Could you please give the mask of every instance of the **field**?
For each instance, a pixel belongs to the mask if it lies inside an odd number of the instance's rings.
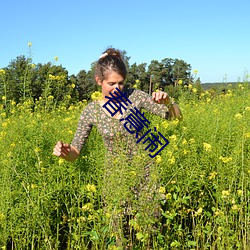
[[[120,175],[110,179],[108,186],[110,197],[113,202],[113,209],[108,210],[103,207],[101,196],[103,187],[104,145],[96,129],[92,130],[91,135],[78,160],[74,162],[67,162],[52,155],[53,146],[59,140],[71,143],[80,114],[87,102],[81,102],[76,105],[62,105],[55,108],[52,97],[48,97],[45,108],[38,100],[35,104],[27,99],[22,105],[11,102],[7,113],[3,106],[0,106],[0,147],[1,157],[0,180],[0,249],[123,249],[116,246],[117,234],[121,235],[122,226],[118,225],[115,231],[112,225],[114,220],[120,213],[117,203],[133,181],[133,176],[139,175],[141,163],[148,155],[141,155],[130,169],[126,169],[122,157],[111,164],[114,170],[120,169]],[[183,113],[183,120],[166,121],[148,113],[147,117],[170,142],[156,159],[154,177],[160,180],[158,192],[164,197],[161,203],[161,218],[157,225],[144,214],[138,214],[130,220],[130,229],[126,244],[135,249],[250,249],[250,96],[249,84],[244,83],[235,87],[229,86],[226,92],[214,95],[212,91],[205,91],[198,95],[195,91],[183,93],[178,101]]]

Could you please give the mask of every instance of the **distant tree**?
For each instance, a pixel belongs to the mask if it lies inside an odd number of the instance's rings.
[[[14,60],[12,60],[6,68],[6,82],[7,98],[10,100],[14,100],[17,102],[26,98],[27,97],[31,97],[32,95],[31,85],[32,71],[32,67],[30,59],[26,59],[26,57],[24,56],[19,56]]]
[[[79,94],[79,100],[84,100],[82,99],[89,100],[90,100],[91,96],[91,95],[93,92],[98,90],[98,86],[94,79],[94,64],[92,64],[92,69],[87,72],[84,70],[82,70],[78,73],[77,78],[77,90]]]

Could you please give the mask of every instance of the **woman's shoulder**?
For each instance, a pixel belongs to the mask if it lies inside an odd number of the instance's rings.
[[[97,110],[99,105],[98,101],[92,101],[90,102],[83,108],[82,113],[91,113],[96,110]]]
[[[146,98],[150,97],[146,92],[136,89],[134,89],[130,88],[132,89],[127,89],[126,91],[129,101],[131,98],[131,101],[134,100],[146,99]]]

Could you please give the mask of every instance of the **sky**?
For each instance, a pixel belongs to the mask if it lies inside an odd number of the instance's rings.
[[[130,58],[130,65],[134,63],[138,64],[145,63],[149,65],[152,60],[158,60],[159,62],[165,58],[169,58],[182,60],[191,65],[192,69],[198,72],[196,77],[200,77],[201,83],[228,82],[243,81],[250,73],[250,0],[211,0],[207,1],[195,0],[181,0],[177,1],[169,0],[128,0],[124,1],[110,0],[49,0],[38,1],[24,0],[2,0],[0,6],[0,22],[2,28],[0,42],[0,68],[7,67],[11,61],[22,55],[32,58],[34,64],[52,62],[57,65],[62,65],[71,74],[78,74],[80,70],[89,70],[93,62],[97,60],[104,50],[110,46],[125,51]],[[32,47],[28,47],[28,43],[32,43]],[[58,61],[54,61],[54,57],[58,57]]]

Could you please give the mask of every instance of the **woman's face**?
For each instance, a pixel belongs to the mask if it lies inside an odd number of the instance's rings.
[[[103,100],[105,101],[109,100],[104,96],[110,96],[110,92],[111,93],[115,95],[114,93],[116,90],[117,87],[121,92],[123,90],[124,86],[124,78],[119,74],[117,72],[111,71],[103,81],[101,81],[99,77],[96,77],[96,83],[102,87]]]

